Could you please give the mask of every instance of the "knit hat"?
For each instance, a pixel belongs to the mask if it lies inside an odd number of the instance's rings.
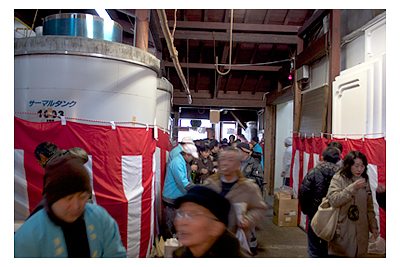
[[[212,213],[223,223],[227,226],[228,224],[228,216],[230,208],[230,202],[224,197],[213,190],[203,186],[195,186],[188,190],[187,194],[183,196],[176,199],[174,203],[177,210],[183,203],[188,202],[192,202],[202,206],[209,210]]]
[[[191,155],[196,158],[200,157],[198,156],[197,147],[193,144],[184,144],[186,145],[182,146],[182,151],[187,154]]]
[[[72,154],[68,154],[55,159],[48,164],[45,169],[44,178],[45,183],[43,193],[46,200],[46,204],[50,207],[55,202],[62,198],[75,193],[84,191],[91,194],[92,189],[91,188],[89,175],[84,166],[85,160]]]
[[[251,153],[250,145],[246,143],[240,142],[242,143],[238,143],[237,145],[237,149],[238,148],[247,153]]]

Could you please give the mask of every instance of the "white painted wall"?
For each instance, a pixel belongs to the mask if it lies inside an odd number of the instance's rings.
[[[280,104],[276,105],[276,141],[275,148],[276,146],[275,155],[275,169],[274,184],[274,188],[280,187],[283,183],[283,179],[280,175],[282,171],[283,159],[283,154],[285,150],[284,140],[288,137],[291,137],[292,135],[291,131],[293,130],[293,100]]]
[[[340,74],[333,83],[332,108],[332,132],[335,134],[343,134],[336,137],[343,138],[346,133],[347,137],[357,139],[362,137],[362,134],[381,133],[386,133],[386,17],[369,26],[365,26],[362,30],[362,35],[343,46],[341,55],[342,63],[342,70]],[[373,138],[382,137],[382,135],[368,135],[367,138]]]

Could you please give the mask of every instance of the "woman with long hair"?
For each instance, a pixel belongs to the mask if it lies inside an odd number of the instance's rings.
[[[331,206],[340,208],[337,229],[334,237],[328,244],[328,253],[331,256],[344,257],[366,257],[368,248],[369,232],[373,232],[372,233],[376,239],[379,235],[377,222],[375,215],[372,196],[367,173],[367,159],[365,155],[358,151],[351,151],[344,157],[342,169],[334,175],[330,184],[327,195]]]

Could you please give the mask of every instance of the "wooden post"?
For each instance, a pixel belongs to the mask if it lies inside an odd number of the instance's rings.
[[[293,119],[293,131],[299,131],[300,129],[301,108],[301,91],[298,85],[297,80],[297,66],[295,66],[294,77],[294,98]],[[304,42],[303,39],[299,38],[298,37],[297,54],[298,56],[303,50],[303,46]]]
[[[268,195],[273,194],[274,186],[275,157],[275,152],[276,130],[276,105],[266,105],[264,115],[265,115],[264,138],[264,179],[265,187],[268,191]]]
[[[332,133],[332,100],[333,82],[340,73],[340,41],[341,13],[340,9],[332,9],[330,12],[330,30],[329,35],[330,39],[329,54],[329,86],[327,100],[327,112],[326,125],[323,130],[328,133]]]
[[[136,11],[135,32],[135,47],[137,47],[147,52],[148,50],[149,27],[150,15],[150,10],[148,9],[137,9]]]
[[[179,122],[180,113],[179,110],[175,110],[174,113],[173,125],[173,129],[172,132],[173,130],[172,138],[174,141],[178,141]]]

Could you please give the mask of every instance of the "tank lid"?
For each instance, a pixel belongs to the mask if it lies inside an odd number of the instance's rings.
[[[55,14],[47,16],[44,18],[44,22],[47,22],[51,20],[58,19],[86,19],[99,21],[103,22],[106,21],[102,18],[98,16],[90,14],[78,13],[59,13]],[[120,24],[115,21],[111,20],[114,24],[114,26],[118,27],[122,32],[123,28]]]
[[[160,69],[160,60],[153,55],[141,49],[125,44],[97,39],[92,39],[83,37],[71,36],[63,36],[46,35],[42,36],[26,38],[18,38],[14,39],[14,56],[19,56],[37,54],[50,54],[77,55],[95,57],[117,60],[140,65],[150,68],[158,73]]]

